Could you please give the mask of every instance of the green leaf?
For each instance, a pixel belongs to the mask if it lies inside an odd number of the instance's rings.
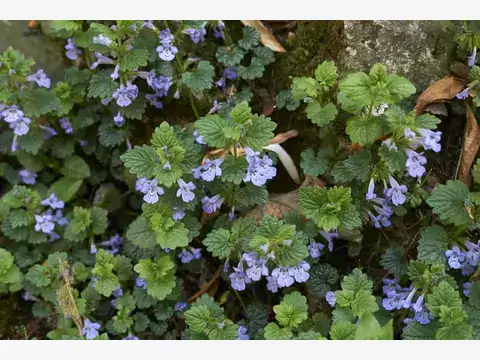
[[[51,282],[51,280],[49,276],[48,277],[48,272],[46,267],[37,264],[37,265],[32,266],[28,271],[25,276],[25,279],[35,286],[40,288],[48,286]]]
[[[123,71],[130,71],[147,65],[148,63],[149,51],[145,49],[136,49],[134,48],[125,55],[122,60],[120,64],[120,69]]]
[[[127,239],[137,246],[143,249],[153,249],[156,245],[156,239],[154,231],[150,229],[148,224],[148,220],[141,216],[139,216],[130,224],[126,234]]]
[[[182,74],[182,82],[190,89],[196,91],[200,91],[212,88],[213,83],[214,67],[207,61],[200,61],[198,64],[197,69],[192,72],[186,72]]]
[[[401,247],[389,247],[385,253],[381,256],[380,264],[383,268],[393,274],[395,278],[399,278],[407,273],[407,266],[405,258],[405,250]]]
[[[209,145],[213,147],[220,148],[226,148],[229,144],[229,140],[225,136],[224,130],[228,125],[227,121],[218,115],[209,115],[200,118],[195,122],[195,126],[198,132]]]
[[[82,30],[82,26],[80,21],[68,20],[52,20],[54,21],[50,21],[50,27],[53,32],[58,36],[63,38],[67,38],[70,37],[77,32]]]
[[[355,325],[345,321],[340,321],[333,324],[332,325],[330,332],[330,336],[332,340],[354,340],[355,337],[356,327]]]
[[[241,64],[238,68],[238,75],[241,79],[248,80],[252,80],[257,78],[261,78],[265,70],[264,64],[261,62],[263,61],[256,57],[254,57],[251,61],[250,65],[246,67],[242,65]]]
[[[21,97],[22,107],[24,112],[27,117],[36,118],[46,114],[57,109],[59,104],[54,92],[53,91],[41,88],[38,88],[20,96]]]
[[[129,172],[135,175],[139,178],[145,178],[149,179],[154,176],[154,172],[158,157],[155,151],[152,147],[145,145],[141,146],[143,147],[136,146],[120,156],[120,158],[124,163],[125,167],[129,170]]]
[[[222,63],[227,67],[231,67],[236,65],[240,63],[244,56],[244,53],[242,49],[234,45],[229,48],[225,47],[219,47],[216,53],[216,57],[218,61]]]
[[[366,313],[361,316],[357,325],[355,336],[355,340],[393,340],[393,320],[391,320],[386,324],[382,327],[380,324],[372,313]]]
[[[100,144],[107,147],[112,147],[117,146],[124,143],[128,133],[128,129],[120,128],[113,124],[107,123],[99,126],[98,131],[99,137],[98,139]]]
[[[108,226],[108,221],[107,217],[108,215],[108,211],[104,209],[96,207],[91,208],[91,229],[93,234],[98,235],[103,234]]]
[[[265,187],[258,187],[248,182],[246,185],[238,190],[238,195],[237,200],[239,205],[248,207],[249,206],[259,205],[267,203],[269,199],[268,192]]]
[[[320,175],[324,175],[330,167],[331,163],[331,159],[329,157],[329,151],[326,149],[320,149],[317,153],[312,149],[307,149],[301,153],[300,165],[303,171],[307,175],[311,175],[315,177]]]
[[[345,98],[352,102],[358,103],[359,106],[362,107],[370,102],[371,102],[370,87],[370,80],[368,75],[362,72],[359,72],[347,75],[344,79],[339,82],[339,87]],[[342,104],[348,105],[348,101],[347,103],[343,102],[344,98],[342,98]]]
[[[210,326],[209,332],[208,337],[209,335],[209,340],[233,340],[237,337],[238,333],[238,325],[234,324],[231,320],[227,319],[222,321],[222,326],[218,325]]]
[[[90,81],[88,92],[88,97],[104,99],[105,98],[111,97],[118,87],[118,85],[110,76],[112,71],[108,70],[101,70],[94,73]]]
[[[39,172],[45,168],[45,164],[42,157],[38,156],[35,156],[24,151],[18,150],[16,154],[17,159],[23,167],[31,171],[35,172]]]
[[[315,124],[319,126],[324,126],[328,125],[335,120],[338,113],[338,111],[336,107],[333,103],[329,103],[325,106],[321,106],[316,100],[312,100],[314,101],[309,102],[306,109],[307,118],[311,120]]]
[[[331,286],[335,284],[339,280],[338,270],[329,264],[317,264],[312,266],[311,270],[309,272],[310,276],[307,282],[308,289],[310,294],[314,294],[318,297],[323,298],[327,292],[331,290]]]
[[[463,305],[459,294],[447,281],[441,281],[438,285],[433,287],[432,292],[426,296],[427,300],[427,307],[434,316],[439,317],[442,307],[453,308],[459,308]]]
[[[319,65],[315,71],[315,76],[317,81],[321,83],[322,87],[326,90],[330,87],[336,83],[338,76],[337,72],[337,68],[333,61],[325,61]]]
[[[83,158],[75,155],[67,158],[61,171],[63,175],[73,179],[84,179],[90,177],[90,169],[88,165]]]
[[[385,163],[391,173],[403,170],[406,162],[406,156],[403,151],[393,150],[389,150],[387,146],[382,145],[378,149],[378,153],[381,158]]]
[[[48,194],[55,193],[60,200],[67,202],[71,200],[80,188],[84,180],[73,179],[68,177],[63,177],[58,180],[52,184],[48,191]]]
[[[347,182],[356,179],[365,182],[369,180],[370,174],[371,152],[367,150],[361,150],[352,155],[347,159],[342,162],[338,162],[333,169],[332,174],[335,178],[335,182],[340,182],[338,183]]]
[[[232,240],[231,235],[229,231],[225,229],[216,229],[209,233],[203,241],[203,243],[207,248],[207,250],[213,254],[213,256],[217,257],[220,259],[227,259],[234,248],[235,244]]]
[[[264,338],[267,340],[288,340],[292,338],[293,336],[291,329],[287,328],[281,328],[275,323],[269,323],[264,329]]]
[[[292,99],[292,92],[289,90],[284,90],[279,93],[278,93],[276,97],[276,101],[277,109],[281,109],[285,107],[287,110],[292,111],[296,109],[300,106],[300,101]]]
[[[418,252],[417,259],[426,262],[427,264],[440,263],[445,263],[445,252],[448,247],[448,235],[442,227],[435,225],[435,226],[424,228],[422,231],[418,246]]]
[[[347,126],[346,131],[349,136],[351,141],[359,144],[362,146],[367,146],[372,144],[377,139],[381,137],[382,133],[382,127],[381,120],[377,117],[373,117],[359,116],[351,118],[347,122]]]
[[[18,144],[21,149],[31,154],[36,155],[39,151],[44,143],[45,142],[44,131],[38,127],[31,126],[28,133],[18,138]]]
[[[420,261],[414,260],[408,264],[407,274],[412,282],[420,282],[422,279],[424,273],[428,270],[429,266],[425,263]]]
[[[132,119],[141,120],[145,111],[146,107],[146,102],[144,97],[143,96],[139,96],[135,99],[134,99],[130,105],[122,108],[121,112],[124,117],[128,119]]]
[[[427,201],[428,204],[433,208],[433,212],[437,215],[443,223],[448,224],[460,225],[467,224],[469,221],[468,213],[465,206],[465,202],[468,198],[469,193],[468,188],[465,184],[457,180],[454,181],[448,180],[445,185],[439,184],[433,191]]]
[[[238,158],[230,155],[226,155],[224,159],[225,159],[221,166],[222,170],[222,174],[221,179],[226,182],[231,182],[237,185],[239,185],[243,180],[247,171],[248,164],[244,157]]]
[[[430,114],[423,114],[418,116],[415,119],[415,124],[417,128],[430,129],[436,129],[438,124],[442,121],[435,116]]]
[[[335,292],[338,305],[342,307],[350,307],[354,316],[361,316],[366,313],[370,312],[374,312],[378,310],[378,306],[372,292],[373,282],[369,280],[367,275],[362,273],[360,269],[356,268],[350,275],[344,277],[341,284],[342,290]]]
[[[476,184],[480,184],[480,158],[478,159],[477,159],[476,163],[473,167],[473,177],[474,181]]]
[[[248,26],[247,26],[242,29],[243,37],[242,39],[238,41],[238,43],[243,49],[248,51],[249,50],[253,47],[259,45],[260,35],[258,31],[252,27]]]
[[[317,187],[305,187],[300,190],[299,200],[301,210],[308,219],[312,219],[316,224],[327,232],[337,228],[342,225],[348,228],[356,227],[361,225],[361,220],[358,213],[353,207],[351,200],[351,192],[350,188],[338,187],[334,187],[329,189]]]
[[[386,88],[389,90],[390,97],[394,102],[398,102],[408,97],[416,92],[415,86],[407,79],[403,77],[395,75],[388,75],[386,84]]]
[[[11,210],[7,217],[8,217],[8,221],[10,222],[12,229],[16,229],[17,228],[26,226],[33,223],[33,217],[28,212],[23,209],[15,209]]]
[[[439,326],[437,321],[433,321],[427,325],[422,325],[415,321],[411,321],[413,322],[409,322],[403,332],[402,337],[405,340],[435,340],[435,334]]]
[[[87,209],[86,209],[79,207],[75,207],[74,210],[74,214],[73,218],[70,223],[70,225],[72,229],[73,234],[78,234],[88,229],[92,223],[92,219],[91,212]]]
[[[306,297],[301,295],[298,291],[296,291],[289,294],[285,295],[280,304],[273,307],[273,309],[276,315],[276,320],[283,326],[291,328],[295,328],[308,318],[307,312],[308,309]]]
[[[464,323],[446,326],[439,328],[436,334],[436,340],[468,340],[472,339],[473,333],[473,329],[471,325]]]
[[[155,262],[150,259],[143,259],[133,268],[140,276],[146,280],[147,289],[147,293],[155,299],[160,301],[165,299],[172,291],[175,286],[175,282],[174,269],[175,265],[168,255],[162,255],[156,259]]]
[[[293,79],[291,87],[291,94],[293,100],[303,100],[308,97],[315,98],[318,94],[316,86],[316,82],[313,78],[307,77],[297,77]]]
[[[251,112],[251,108],[250,107],[246,101],[245,101],[238,104],[232,109],[230,113],[230,117],[233,122],[237,124],[243,124],[247,123],[247,121],[251,120],[253,116]]]
[[[270,49],[262,46],[263,47],[257,47],[253,49],[253,51],[256,56],[261,63],[265,66],[270,64],[274,62],[275,60],[274,52]]]
[[[473,283],[470,289],[468,304],[477,308],[480,308],[480,283]]]
[[[275,136],[273,132],[278,125],[269,118],[262,115],[260,116],[254,115],[250,124],[245,128],[244,141],[245,145],[250,147],[256,151],[261,151],[263,147],[268,145],[270,140]]]

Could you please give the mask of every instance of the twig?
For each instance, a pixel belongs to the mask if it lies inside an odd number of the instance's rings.
[[[216,280],[218,280],[220,276],[222,269],[222,264],[217,270],[210,281],[203,285],[201,289],[198,291],[191,297],[186,301],[191,304],[192,303],[199,297],[205,293],[212,287]]]

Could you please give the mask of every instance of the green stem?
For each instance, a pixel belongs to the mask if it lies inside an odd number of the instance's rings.
[[[226,27],[224,27],[223,31],[225,35],[225,42],[228,47],[231,47],[229,46],[233,45],[233,41],[229,34],[229,32],[228,32]]]
[[[195,104],[193,96],[190,89],[187,89],[189,100],[190,105],[197,120],[200,116]],[[181,75],[184,71],[184,65],[181,60],[179,56],[175,56],[175,59]],[[169,27],[168,20],[164,20],[164,24],[168,29]]]
[[[242,307],[246,314],[247,312],[248,314],[247,308],[246,308],[244,303],[239,294],[235,289],[234,291]]]

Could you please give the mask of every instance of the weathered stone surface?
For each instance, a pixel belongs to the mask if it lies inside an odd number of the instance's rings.
[[[29,32],[27,21],[2,20],[0,23],[0,52],[2,52],[10,46],[24,54],[25,56],[33,58],[36,64],[34,70],[41,68],[44,69],[48,76],[54,80],[59,80],[63,78],[63,72],[65,67],[63,54],[64,50],[61,42],[48,37],[39,31]]]
[[[344,21],[344,48],[339,55],[339,64],[343,71],[368,71],[372,65],[378,62],[384,63],[392,72],[406,77],[413,82],[419,91],[423,90],[436,80],[444,76],[448,68],[448,55],[454,43],[455,36],[453,23],[446,21]]]

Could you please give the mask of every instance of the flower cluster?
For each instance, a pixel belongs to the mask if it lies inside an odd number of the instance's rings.
[[[0,104],[0,119],[6,122],[13,131],[14,135],[13,141],[11,145],[11,151],[14,152],[17,150],[17,140],[19,136],[23,136],[27,134],[30,130],[29,125],[32,121],[30,119],[24,116],[24,112],[16,105],[7,106]]]
[[[237,71],[238,71],[237,67],[232,67],[228,68],[225,68],[223,72],[223,76],[217,81],[215,82],[216,86],[223,90],[225,90],[227,84],[227,80],[235,80],[238,76]]]
[[[302,283],[306,282],[309,278],[310,265],[306,262],[302,261],[295,266],[285,267],[280,265],[276,267],[270,272],[268,266],[268,261],[274,257],[273,253],[264,258],[258,256],[256,252],[244,253],[237,266],[233,268],[233,272],[229,276],[232,288],[238,291],[244,291],[248,283],[259,281],[263,276],[266,277],[268,290],[273,293],[277,292],[278,288],[289,287],[295,282]],[[244,269],[244,261],[246,264],[247,270]]]
[[[465,244],[466,251],[462,250],[457,246],[455,245],[450,249],[445,251],[445,255],[447,258],[449,267],[453,269],[461,269],[463,275],[470,275],[474,272],[478,265],[480,261],[480,241],[475,244],[469,241],[466,241]]]
[[[109,238],[109,240],[101,242],[100,245],[106,247],[111,248],[106,251],[114,255],[118,253],[121,249],[123,244],[123,240],[125,240],[119,234],[115,234],[115,235]]]
[[[169,62],[173,60],[178,52],[178,50],[173,44],[174,36],[171,32],[169,28],[168,28],[160,32],[159,36],[160,44],[156,49],[156,50],[159,55],[160,59]]]
[[[183,251],[178,255],[179,260],[180,258],[181,263],[185,264],[190,262],[195,259],[200,259],[201,257],[201,249],[199,248],[190,248],[189,250],[185,249],[181,250]]]
[[[273,161],[265,154],[262,159],[259,157],[260,153],[255,151],[248,147],[245,148],[246,154],[246,158],[248,165],[247,172],[243,180],[246,182],[251,182],[257,186],[263,186],[268,180],[272,179],[276,176],[277,172],[276,168],[273,166]]]
[[[146,178],[141,178],[136,181],[135,189],[140,192],[144,194],[143,200],[149,204],[153,204],[158,202],[160,196],[164,194],[164,191],[162,187],[158,186],[158,179],[147,180]]]
[[[207,158],[204,165],[201,165],[193,169],[192,172],[194,178],[203,180],[209,182],[213,181],[216,177],[220,177],[222,174],[222,170],[220,167],[224,160],[220,158],[213,160]]]
[[[200,29],[190,28],[183,30],[183,33],[188,34],[193,42],[196,44],[205,40],[206,31],[205,27],[206,23],[205,21]]]
[[[382,305],[385,310],[390,311],[392,310],[409,309],[414,313],[413,318],[406,319],[405,323],[415,321],[423,325],[429,324],[433,319],[433,315],[424,307],[424,299],[425,295],[422,291],[414,303],[413,299],[417,293],[418,289],[411,286],[407,288],[402,288],[398,283],[397,279],[384,279],[382,288],[383,292],[386,296],[382,301]]]

